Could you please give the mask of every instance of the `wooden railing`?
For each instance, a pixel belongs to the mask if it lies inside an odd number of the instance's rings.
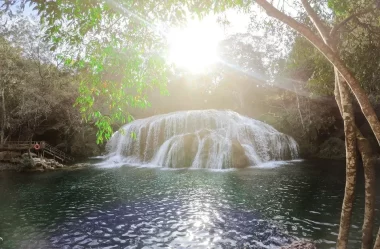
[[[43,157],[45,153],[50,155],[54,157],[54,159],[59,159],[62,161],[72,161],[75,159],[64,152],[58,149],[43,141],[8,141],[2,145],[0,145],[0,149],[7,150],[24,150],[33,149],[36,151],[41,152]],[[40,148],[38,150],[34,149],[37,144]]]
[[[26,144],[28,145],[32,144],[33,145],[42,143],[44,141],[6,141],[3,146],[6,145],[17,145],[24,144],[22,145]]]
[[[47,153],[62,160],[63,161],[74,161],[74,158],[71,157],[62,151],[50,145],[45,142],[44,147],[42,150],[43,153]]]

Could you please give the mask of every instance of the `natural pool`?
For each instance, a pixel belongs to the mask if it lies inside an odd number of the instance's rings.
[[[0,244],[0,248],[211,248],[275,248],[291,241],[294,236],[317,240],[318,248],[334,248],[337,233],[344,186],[344,161],[294,161],[285,163],[270,163],[260,167],[237,170],[221,171],[199,170],[164,170],[160,168],[138,168],[134,167],[108,168],[95,168],[73,171],[58,171],[47,173],[26,174],[7,172],[0,173],[0,237],[4,238]],[[354,213],[353,224],[350,244],[352,248],[357,248],[360,243],[360,231],[363,214],[363,181],[361,173],[358,180],[358,195]],[[380,193],[378,191],[376,230],[379,224]],[[380,180],[378,176],[377,189],[380,190]]]

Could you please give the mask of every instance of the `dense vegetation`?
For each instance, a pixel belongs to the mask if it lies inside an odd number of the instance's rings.
[[[48,43],[42,41],[39,28],[31,24],[28,19],[20,18],[11,25],[1,27],[0,50],[1,60],[0,65],[1,119],[0,142],[4,143],[9,140],[27,141],[32,140],[45,140],[78,157],[88,156],[100,152],[96,143],[96,130],[81,120],[80,112],[74,105],[78,95],[78,74],[67,68],[62,66],[62,62],[56,58]]]
[[[185,71],[178,71],[168,76],[167,95],[153,89],[147,92],[146,98],[150,103],[145,108],[131,107],[126,110],[137,118],[180,110],[195,109],[231,109],[245,115],[265,121],[283,132],[294,136],[301,146],[303,156],[344,158],[343,134],[340,130],[342,125],[338,111],[332,99],[314,89],[315,79],[311,79],[309,74],[320,69],[316,66],[312,69],[306,70],[288,62],[293,61],[304,66],[306,58],[294,58],[296,52],[292,52],[284,58],[280,58],[282,62],[281,71],[276,77],[276,82],[268,82],[270,72],[264,62],[264,49],[256,50],[264,39],[245,34],[238,34],[230,37],[220,44],[220,49],[223,60],[235,65],[242,65],[238,68],[232,68],[222,63],[215,65],[205,73],[198,75],[192,75]],[[29,20],[19,15],[13,25],[2,29],[1,52],[3,58],[1,70],[3,77],[2,91],[4,91],[3,106],[2,141],[15,140],[43,139],[74,155],[81,157],[100,153],[96,140],[96,121],[83,119],[77,104],[81,82],[82,72],[78,72],[65,65],[63,59],[50,49],[50,45],[38,36],[42,33],[38,26],[31,24]],[[309,45],[301,40],[294,45],[293,51],[304,49],[312,49]],[[340,145],[332,153],[331,148],[336,146],[325,141],[332,136],[336,137],[334,141]],[[107,105],[93,104],[102,113],[108,113]],[[110,123],[115,128],[120,127],[122,121]],[[309,58],[311,64],[316,61]],[[255,72],[255,77],[248,73]],[[306,83],[313,82],[312,87]],[[329,104],[326,109],[326,100]]]

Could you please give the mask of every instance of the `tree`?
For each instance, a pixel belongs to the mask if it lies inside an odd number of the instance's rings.
[[[333,65],[336,71],[336,96],[338,105],[344,118],[346,141],[347,161],[345,197],[343,203],[341,222],[337,248],[346,248],[347,244],[349,227],[356,180],[356,136],[360,142],[362,137],[355,125],[351,101],[349,92],[345,85],[346,82],[350,87],[357,100],[379,143],[380,127],[377,117],[365,93],[352,73],[339,57],[337,50],[337,41],[336,37],[338,29],[342,26],[353,16],[357,16],[358,12],[353,14],[334,26],[333,28],[329,28],[319,17],[307,0],[302,0],[302,4],[305,8],[306,12],[318,33],[316,35],[313,30],[295,20],[277,9],[265,0],[257,0],[256,2],[266,10],[267,14],[281,21],[297,31],[311,42]],[[373,206],[374,202],[373,164],[371,161],[370,151],[363,149],[369,146],[359,146],[364,162],[366,185],[366,204],[365,219],[363,227],[363,239],[362,248],[370,248],[372,239],[373,215],[374,210]],[[365,160],[366,156],[369,156],[369,161]],[[365,14],[366,10],[361,12]],[[344,81],[339,80],[342,77]]]
[[[2,59],[0,71],[1,79],[1,89],[4,94],[0,104],[1,109],[0,114],[3,117],[2,124],[6,123],[5,129],[1,128],[1,132],[4,143],[7,139],[20,140],[29,140],[37,138],[45,133],[54,131],[55,134],[70,143],[70,138],[82,128],[82,124],[79,113],[73,106],[78,95],[77,89],[78,85],[77,76],[71,71],[64,67],[49,48],[49,44],[44,43],[39,35],[40,31],[38,25],[33,25],[28,19],[18,16],[16,21],[0,27],[0,54]],[[55,143],[54,139],[48,142]]]
[[[291,64],[289,65],[291,70],[296,70],[296,72],[302,70],[307,73],[305,80],[309,79],[309,85],[316,93],[329,95],[333,94],[334,80],[334,72],[327,67],[324,62],[319,60],[315,53],[314,49],[302,40],[296,38],[296,42],[290,55]],[[363,225],[363,242],[366,241],[366,248],[369,248],[372,242],[372,237],[374,214],[374,210],[373,206],[375,201],[374,194],[374,184],[373,182],[375,177],[374,166],[371,144],[369,142],[361,133],[359,129],[355,127],[356,130],[357,144],[365,170],[365,177],[367,182],[370,182],[366,186],[366,204],[365,221]],[[375,62],[371,62],[367,66],[360,64],[353,65],[352,69],[357,70],[357,67],[366,71],[373,75],[377,75],[375,71],[371,71],[371,65]],[[340,113],[342,110],[339,87],[337,85],[335,93]],[[352,118],[353,116],[353,112],[350,98],[346,101],[349,105]],[[363,80],[362,85],[365,87],[372,82]],[[345,50],[344,44],[340,46],[340,50]],[[377,93],[372,91],[372,95]],[[353,172],[353,178],[355,173]]]
[[[25,81],[25,76],[23,72],[24,70],[22,61],[19,50],[13,48],[5,39],[0,37],[0,56],[2,59],[0,62],[0,79],[1,107],[0,140],[0,144],[3,144],[8,138],[10,134],[9,131],[11,128],[11,118],[10,114],[14,103],[10,103],[8,100],[17,95],[16,90],[21,82]]]

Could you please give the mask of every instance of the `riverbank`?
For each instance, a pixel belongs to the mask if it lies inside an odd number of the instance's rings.
[[[6,171],[29,172],[45,172],[57,170],[71,170],[84,168],[89,167],[92,165],[88,163],[78,163],[70,165],[64,165],[53,159],[33,158],[33,161],[25,162],[11,163],[13,162],[1,162],[0,160],[0,172],[2,171]]]

